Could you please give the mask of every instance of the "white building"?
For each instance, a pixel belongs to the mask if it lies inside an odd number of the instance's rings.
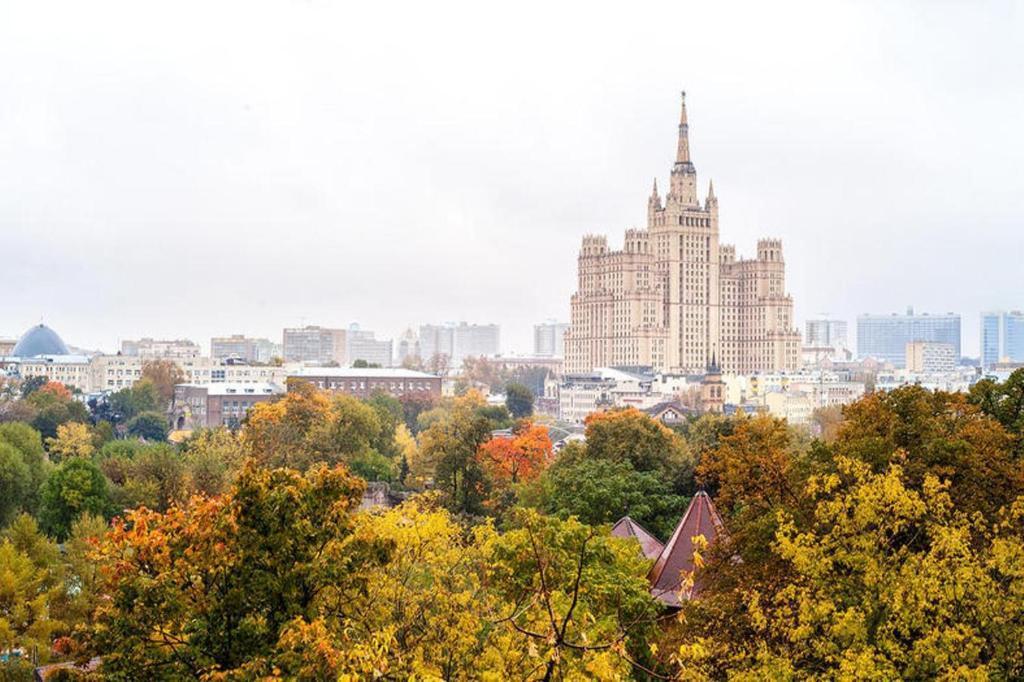
[[[920,341],[916,341],[906,344],[906,369],[911,372],[918,373],[934,373],[951,372],[955,370],[958,364],[958,358],[955,347],[951,344]]]
[[[167,359],[192,358],[200,356],[201,352],[200,347],[194,342],[188,339],[160,340],[147,337],[136,340],[124,340],[121,344],[121,355],[135,356],[150,359]]]
[[[569,323],[558,322],[554,320],[548,320],[543,323],[534,326],[534,335],[533,354],[538,357],[551,357],[564,358],[564,336],[569,327]]]

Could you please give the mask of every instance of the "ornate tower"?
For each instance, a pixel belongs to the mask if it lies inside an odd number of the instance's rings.
[[[690,157],[690,150],[688,134],[688,123],[685,90],[681,94],[681,111],[679,123],[676,160],[671,172],[670,198],[684,206],[698,206],[696,184],[696,171]]]

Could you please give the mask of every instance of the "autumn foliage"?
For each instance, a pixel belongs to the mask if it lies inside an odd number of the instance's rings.
[[[547,428],[525,420],[516,424],[511,437],[500,436],[494,437],[479,447],[477,456],[485,470],[489,473],[493,480],[501,485],[507,485],[535,480],[550,463],[552,455],[552,445]]]

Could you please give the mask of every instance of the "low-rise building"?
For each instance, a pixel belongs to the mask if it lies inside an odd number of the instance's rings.
[[[21,358],[17,363],[17,375],[23,379],[34,377],[44,377],[48,381],[58,382],[72,389],[76,389],[84,393],[89,392],[91,388],[90,358],[82,355],[40,355],[29,358]]]
[[[379,391],[396,397],[411,395],[441,397],[441,377],[423,372],[400,368],[351,368],[329,367],[304,367],[289,372],[287,379],[289,385],[297,381],[310,382],[318,388],[332,392],[347,394],[366,399]]]
[[[171,410],[172,414],[172,422],[176,430],[189,430],[220,427],[237,428],[253,405],[275,399],[284,393],[284,388],[278,384],[268,383],[250,383],[246,384],[220,383],[203,385],[193,384],[180,384],[176,386]]]

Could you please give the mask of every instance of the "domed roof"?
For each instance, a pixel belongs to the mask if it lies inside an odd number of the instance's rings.
[[[12,355],[18,357],[32,357],[40,355],[64,355],[69,354],[69,350],[57,333],[42,323],[32,327],[23,334],[12,351]]]

